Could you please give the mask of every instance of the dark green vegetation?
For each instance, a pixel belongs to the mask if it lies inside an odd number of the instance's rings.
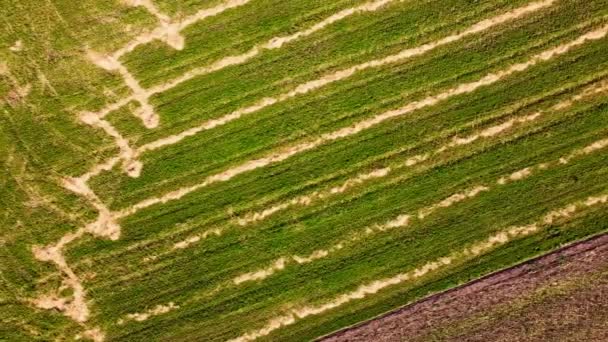
[[[31,300],[59,288],[64,277],[52,264],[34,260],[30,246],[51,244],[95,219],[97,212],[86,199],[60,187],[62,178],[79,175],[118,152],[113,140],[101,131],[76,120],[78,111],[98,109],[130,94],[119,74],[102,70],[85,59],[86,47],[110,53],[157,22],[144,8],[91,0],[75,3],[64,1],[38,7],[25,1],[2,4],[1,73],[0,157],[3,163],[0,180],[0,340],[70,339],[87,328],[99,328],[109,340],[227,340],[265,327],[272,319],[303,307],[323,305],[365,284],[412,270],[483,241],[508,227],[532,224],[551,211],[608,192],[608,148],[599,148],[560,164],[558,160],[608,137],[608,37],[593,40],[471,92],[456,96],[276,162],[198,189],[180,198],[145,208],[119,220],[122,235],[115,242],[88,234],[63,249],[67,261],[84,286],[91,315],[86,323],[76,324],[57,310],[37,309]],[[122,210],[146,199],[200,183],[208,177],[328,133],[498,72],[608,25],[608,1],[557,0],[552,5],[409,59],[359,72],[346,79],[278,103],[218,127],[140,156],[144,166],[140,177],[130,178],[118,166],[91,179],[90,187],[111,210]],[[277,96],[327,74],[437,40],[529,3],[525,0],[503,1],[395,1],[372,12],[353,15],[277,49],[263,51],[244,63],[202,75],[150,98],[162,121],[158,128],[148,130],[132,114],[135,102],[108,115],[107,120],[136,147],[176,133],[269,97]],[[536,233],[504,243],[475,258],[456,260],[448,266],[296,321],[261,338],[274,341],[312,339],[415,300],[608,229],[608,204],[587,207],[541,228]],[[365,1],[298,1],[256,0],[199,22],[183,30],[187,46],[179,52],[158,41],[140,46],[120,59],[146,89],[229,55],[240,54],[271,38],[296,33],[343,9],[360,5]],[[304,205],[293,205],[261,220],[241,227],[237,219],[315,192],[330,194]],[[223,1],[158,1],[153,2],[173,17],[183,17]],[[488,191],[439,209],[424,219],[415,218],[417,212],[481,184]],[[457,137],[465,138],[536,113],[542,114],[474,141],[440,151]],[[413,215],[409,225],[371,234],[357,241],[345,241],[402,214]],[[392,172],[331,194],[332,189],[373,170],[390,167]],[[263,279],[234,284],[234,277],[269,268],[282,258],[288,261]],[[139,322],[127,317],[172,302],[180,307]],[[542,163],[552,163],[524,178],[499,186],[497,179]],[[322,249],[328,255],[300,265],[291,256],[309,256]],[[427,160],[405,167],[406,160],[417,155],[429,155]],[[174,245],[189,238],[189,247],[175,250]],[[9,49],[20,39],[23,49]],[[20,95],[28,83],[32,87],[28,94]],[[72,296],[68,288],[61,295]]]

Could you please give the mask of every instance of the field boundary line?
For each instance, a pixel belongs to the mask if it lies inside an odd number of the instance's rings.
[[[496,271],[476,279],[468,281],[457,286],[428,295],[422,298],[371,318],[354,324],[316,338],[314,342],[320,342],[328,339],[335,338],[348,332],[363,327],[376,320],[398,314],[411,307],[422,303],[429,302],[452,293],[456,293],[464,288],[476,286],[483,282],[515,270],[518,275],[521,275],[521,271],[526,271],[529,266],[539,263],[544,266],[548,266],[555,263],[557,259],[563,256],[568,257],[576,256],[587,253],[603,246],[608,243],[608,233],[604,232],[566,244],[551,252],[532,257],[517,264]]]
[[[573,215],[583,210],[608,203],[608,194],[600,193],[582,200],[574,202],[561,208],[550,211],[535,222],[527,225],[511,226],[491,235],[487,239],[478,241],[461,250],[452,252],[446,256],[436,259],[410,271],[397,274],[393,276],[362,284],[355,290],[344,293],[323,304],[304,306],[294,309],[290,309],[288,313],[271,319],[262,328],[251,331],[229,341],[234,342],[251,341],[268,335],[274,331],[286,326],[292,325],[307,317],[319,315],[353,301],[363,299],[389,287],[415,280],[435,271],[457,263],[462,263],[485,254],[518,238],[524,238],[545,229],[558,221],[568,222]]]

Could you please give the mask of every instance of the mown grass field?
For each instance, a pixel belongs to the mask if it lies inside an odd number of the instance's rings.
[[[329,1],[296,0],[70,1],[39,2],[2,0],[0,39],[0,158],[3,163],[0,179],[0,340],[15,341],[88,339],[114,341],[299,341],[313,339],[435,293],[555,249],[564,245],[608,230],[608,0],[471,1],[351,0]]]

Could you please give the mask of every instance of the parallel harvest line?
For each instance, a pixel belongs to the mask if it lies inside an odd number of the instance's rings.
[[[560,209],[549,212],[539,220],[527,225],[509,227],[489,236],[486,240],[478,241],[459,251],[453,252],[448,255],[427,263],[411,271],[397,274],[391,277],[381,279],[361,285],[355,290],[342,294],[323,304],[306,306],[290,310],[287,314],[281,315],[269,320],[264,327],[246,333],[229,341],[236,342],[252,341],[258,338],[266,336],[283,327],[292,325],[305,318],[322,314],[356,300],[363,299],[389,287],[420,278],[449,265],[466,262],[506,244],[517,238],[522,238],[538,232],[548,227],[557,221],[569,221],[573,215],[583,210],[608,203],[608,194],[603,193],[598,195],[589,197],[582,201],[575,202]]]
[[[532,113],[540,112],[542,114],[546,110],[527,110],[530,104],[543,103],[543,100],[563,95],[568,97],[549,107],[549,112],[556,110],[563,110],[577,102],[600,93],[608,91],[608,81],[605,77],[606,73],[602,73],[597,76],[583,80],[574,84],[559,87],[541,96],[533,96],[529,98],[524,98],[515,105],[508,106],[497,115],[493,115],[480,121],[476,120],[470,122],[456,131],[448,130],[433,138],[420,141],[414,145],[420,147],[440,141],[447,141],[441,144],[448,147],[459,146],[474,139],[486,139],[506,132],[512,128],[517,127],[527,115],[517,116],[513,114],[525,111]],[[387,153],[366,160],[364,164],[356,165],[348,169],[343,169],[337,174],[322,176],[328,182],[341,175],[352,174],[358,169],[366,169],[366,165],[374,165],[374,161],[383,160],[387,161],[392,160],[391,165],[396,163],[398,168],[404,161],[415,159],[422,154],[408,158],[394,157],[410,149],[397,148]],[[181,241],[174,244],[172,248],[159,254],[148,255],[142,259],[146,262],[155,260],[170,253],[176,249],[182,249],[212,235],[219,236],[223,234],[225,228],[217,227],[193,234]],[[123,250],[115,250],[108,254],[103,254],[102,258],[110,257],[110,255],[120,255],[131,250],[142,248],[157,241],[170,239],[174,236],[191,231],[190,224],[183,223],[178,225],[179,228],[153,238],[142,240],[130,245]],[[318,199],[315,194],[332,192],[333,188],[347,191],[351,188],[360,184],[347,181],[337,186],[329,186],[304,195],[300,195],[283,201],[288,202],[304,196],[310,196],[312,205]],[[458,133],[461,129],[477,127],[485,122],[492,122],[501,118],[505,118],[502,124],[481,128],[477,131],[464,135]],[[237,215],[236,220],[250,219],[254,213],[259,214],[266,209],[254,210],[254,203],[249,203],[251,208]],[[267,199],[257,207],[269,209],[283,203],[281,198],[272,200]],[[362,172],[351,180],[367,174],[371,175],[373,171],[368,173]],[[567,95],[565,92],[576,91],[575,95]],[[438,150],[433,153],[439,153],[444,151]],[[220,216],[226,218],[225,214]]]
[[[292,90],[274,97],[267,97],[250,106],[242,108],[219,118],[210,120],[180,133],[160,139],[142,146],[138,149],[139,153],[157,149],[161,147],[177,143],[187,137],[195,135],[202,131],[211,129],[220,126],[244,116],[289,99],[318,89],[335,82],[341,81],[348,78],[361,71],[372,68],[376,68],[395,63],[417,56],[422,55],[436,48],[461,40],[466,37],[484,31],[501,24],[521,17],[552,5],[557,0],[546,0],[539,2],[535,2],[494,17],[480,21],[461,32],[450,35],[438,40],[416,47],[403,50],[398,53],[379,59],[373,60],[331,73],[299,85]]]
[[[587,41],[602,39],[608,32],[608,25],[587,33],[572,41],[547,50],[534,56],[526,62],[514,64],[506,69],[495,73],[491,73],[475,82],[465,83],[444,92],[384,113],[330,133],[326,133],[314,140],[297,144],[263,158],[246,162],[238,166],[208,177],[202,183],[172,191],[160,197],[153,197],[142,201],[132,206],[116,212],[109,212],[90,188],[87,183],[88,178],[106,167],[113,166],[111,162],[97,167],[82,177],[69,180],[66,185],[75,192],[83,195],[100,211],[97,220],[87,225],[89,231],[96,235],[113,239],[119,238],[120,230],[116,220],[135,213],[144,208],[178,199],[186,195],[213,183],[227,181],[239,174],[285,160],[294,155],[314,148],[326,143],[355,134],[390,119],[395,118],[425,107],[430,106],[454,96],[469,93],[481,87],[495,83],[505,77],[525,70],[540,62],[549,60],[556,56],[566,53],[572,48],[583,44]]]
[[[535,120],[548,113],[542,110],[532,114],[513,118],[494,126],[489,127],[466,137],[454,137],[451,142],[447,143],[432,152],[413,156],[408,158],[405,163],[392,168],[388,167],[375,169],[369,172],[363,173],[348,179],[341,184],[322,191],[316,191],[306,195],[302,195],[241,217],[237,217],[236,221],[239,225],[244,226],[266,219],[276,213],[294,206],[306,206],[310,205],[316,201],[325,199],[331,196],[343,193],[354,187],[358,186],[367,182],[385,177],[400,168],[416,165],[427,160],[431,157],[444,152],[452,148],[470,144],[479,139],[493,137],[517,126],[517,125],[527,123]],[[588,97],[608,90],[608,81],[604,80],[587,88],[581,93],[571,97],[570,99],[562,101],[549,109],[552,111],[559,111],[567,108],[579,101]]]
[[[345,192],[355,187],[370,181],[381,179],[388,176],[395,171],[405,167],[411,167],[428,160],[432,155],[436,155],[446,151],[448,147],[459,145],[462,138],[454,137],[451,142],[447,143],[433,152],[413,156],[406,158],[404,162],[396,166],[373,169],[372,171],[358,174],[354,177],[348,179],[339,185],[326,189],[299,196],[271,206],[265,209],[235,218],[236,223],[241,226],[246,226],[263,220],[281,211],[294,206],[308,206],[316,202]],[[502,124],[489,127],[471,135],[466,138],[467,144],[472,143],[480,138],[489,138],[505,132],[512,128],[517,124],[525,123],[533,121],[540,117],[542,112],[522,116],[511,119]],[[224,229],[220,228],[216,228],[210,231],[206,231],[201,234],[194,235],[174,244],[173,250],[186,248],[195,243],[212,235],[218,236],[222,234]],[[158,255],[154,257],[147,257],[146,261],[157,259]]]
[[[540,171],[566,164],[575,158],[589,155],[608,147],[608,138],[602,138],[580,149],[575,150],[556,160],[536,164],[500,177],[493,183],[475,185],[464,191],[458,192],[435,203],[420,209],[414,214],[401,214],[383,224],[367,227],[361,231],[353,233],[348,237],[335,244],[329,248],[316,250],[306,256],[293,255],[280,257],[269,266],[260,269],[252,272],[248,272],[235,277],[232,281],[237,285],[245,282],[262,280],[284,269],[289,264],[307,264],[319,259],[325,258],[351,244],[366,240],[372,235],[397,228],[402,228],[410,226],[413,220],[421,221],[437,211],[476,197],[480,194],[510,183],[526,179]]]
[[[410,157],[401,165],[375,169],[370,172],[362,173],[352,178],[348,179],[340,185],[321,191],[314,192],[310,194],[303,195],[236,219],[238,225],[245,226],[263,220],[280,211],[285,210],[293,206],[308,206],[316,201],[325,199],[331,196],[343,193],[356,186],[362,185],[369,181],[383,178],[404,167],[411,167],[427,160],[432,156],[442,153],[453,147],[467,145],[481,138],[489,138],[500,134],[520,124],[527,123],[535,120],[542,116],[545,112],[536,112],[536,113],[511,119],[501,124],[493,126],[471,135],[465,138],[460,138],[456,137],[450,142],[430,153],[421,154]]]
[[[386,121],[438,103],[459,95],[470,93],[481,87],[493,84],[506,77],[525,70],[541,62],[547,61],[555,57],[566,53],[575,47],[582,45],[586,42],[604,38],[608,32],[608,25],[582,35],[576,39],[545,51],[534,56],[525,62],[515,64],[503,70],[489,74],[474,82],[464,83],[439,94],[427,97],[419,101],[412,102],[403,107],[388,111],[368,119],[363,120],[353,125],[339,129],[333,132],[323,134],[318,138],[290,146],[262,158],[248,161],[217,174],[209,176],[201,183],[175,190],[158,197],[152,197],[114,213],[116,219],[126,217],[152,205],[165,203],[182,198],[184,196],[214,183],[227,181],[238,175],[263,167],[283,161],[293,156],[331,142],[354,135]]]
[[[133,92],[132,96],[120,100],[107,106],[94,114],[101,118],[132,100],[136,100],[141,104],[141,108],[134,114],[142,119],[146,127],[151,128],[158,127],[160,118],[149,103],[149,98],[154,95],[171,89],[182,83],[199,76],[217,71],[226,67],[244,63],[266,50],[277,49],[288,43],[315,33],[336,22],[358,13],[375,11],[391,2],[404,0],[378,0],[365,3],[356,7],[348,8],[330,16],[306,29],[287,36],[274,37],[264,43],[256,45],[248,51],[239,55],[228,56],[214,62],[207,66],[196,68],[170,81],[147,90],[142,88],[134,77],[119,60],[121,56],[133,50],[138,46],[158,39],[163,40],[173,48],[180,50],[184,48],[184,39],[180,34],[181,30],[194,23],[208,17],[216,15],[228,9],[246,4],[249,0],[231,0],[213,8],[204,10],[178,23],[164,22],[154,30],[139,36],[125,46],[109,56],[104,56],[94,53],[89,53],[90,59],[97,65],[107,70],[117,70]],[[153,6],[152,3],[145,7]]]

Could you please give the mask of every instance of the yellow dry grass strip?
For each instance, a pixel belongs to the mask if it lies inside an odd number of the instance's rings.
[[[421,221],[439,210],[447,208],[464,201],[475,198],[481,193],[490,191],[500,186],[525,179],[541,171],[564,164],[564,158],[569,158],[569,160],[588,155],[608,147],[608,137],[596,141],[580,149],[575,150],[565,156],[552,161],[536,164],[498,178],[494,183],[476,185],[467,190],[456,193],[435,203],[420,209],[414,214],[402,214],[382,224],[373,225],[356,232],[327,249],[316,250],[306,256],[300,256],[296,255],[280,257],[269,266],[233,277],[233,283],[237,285],[249,281],[258,281],[266,278],[284,269],[288,264],[306,264],[329,256],[350,244],[365,241],[375,234],[391,230],[395,228],[404,228],[410,225],[413,219]]]
[[[234,342],[252,341],[258,338],[266,336],[276,330],[296,323],[301,319],[322,314],[356,300],[364,299],[389,287],[418,279],[447,266],[457,263],[461,263],[471,260],[480,255],[485,254],[516,239],[525,237],[536,233],[549,226],[558,220],[567,222],[576,212],[608,203],[608,194],[599,194],[578,202],[573,203],[563,208],[549,212],[539,220],[528,225],[509,227],[461,250],[453,252],[443,257],[427,263],[411,271],[402,273],[361,285],[353,291],[347,292],[323,304],[304,306],[291,310],[287,313],[273,318],[262,328],[248,332],[232,340]]]

